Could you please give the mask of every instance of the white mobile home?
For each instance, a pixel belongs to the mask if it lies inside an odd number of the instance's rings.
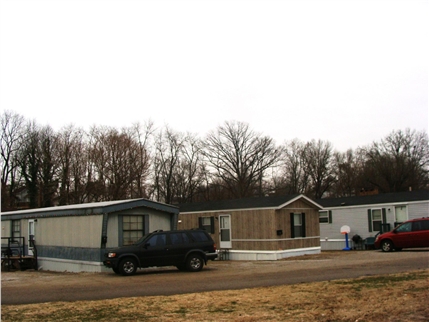
[[[32,249],[27,246],[30,235],[34,237],[38,260],[38,267],[45,270],[78,272],[83,271],[96,272],[105,271],[102,263],[105,249],[129,244],[137,240],[145,234],[157,229],[168,230],[177,229],[178,208],[170,205],[160,203],[145,199],[101,202],[7,212],[1,213],[2,231],[2,248],[6,237],[24,240],[26,245],[25,252],[31,254]]]
[[[429,216],[429,191],[413,191],[381,194],[366,196],[360,196],[320,199],[316,201],[324,207],[319,213],[321,244],[322,250],[340,250],[345,248],[345,236],[340,233],[341,227],[346,226],[350,227],[349,240],[351,247],[361,246],[363,245],[353,245],[352,239],[354,235],[358,235],[364,240],[369,237],[373,237],[381,231],[389,231],[399,224],[407,220]]]

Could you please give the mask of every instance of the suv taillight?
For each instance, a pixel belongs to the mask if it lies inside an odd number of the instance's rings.
[[[216,244],[213,244],[213,248],[215,252],[217,249]]]

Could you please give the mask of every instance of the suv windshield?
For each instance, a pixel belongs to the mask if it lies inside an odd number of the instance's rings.
[[[399,226],[396,230],[396,232],[409,232],[411,231],[412,223],[410,222],[406,222],[408,223],[405,223]]]
[[[145,235],[138,240],[131,245],[137,245],[143,242],[143,240],[147,238],[150,234],[147,234]]]

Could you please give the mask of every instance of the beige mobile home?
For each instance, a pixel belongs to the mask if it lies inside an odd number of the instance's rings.
[[[205,228],[213,237],[221,254],[220,258],[225,257],[232,260],[275,260],[287,257],[308,254],[320,253],[319,211],[323,208],[315,202],[303,195],[291,195],[287,196],[279,196],[218,201],[180,205],[178,229]]]

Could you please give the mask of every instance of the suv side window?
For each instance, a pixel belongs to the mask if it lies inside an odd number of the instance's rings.
[[[165,246],[166,244],[166,234],[158,234],[149,238],[149,240],[145,243],[152,247],[156,246],[157,247]]]
[[[189,244],[190,242],[190,240],[187,234],[185,233],[171,233],[170,236],[171,243],[172,245]]]
[[[423,220],[421,221],[417,221],[413,222],[413,231],[429,230],[429,221],[427,220]]]
[[[199,242],[204,242],[209,241],[209,239],[205,232],[203,231],[191,231],[191,235],[194,241]]]

